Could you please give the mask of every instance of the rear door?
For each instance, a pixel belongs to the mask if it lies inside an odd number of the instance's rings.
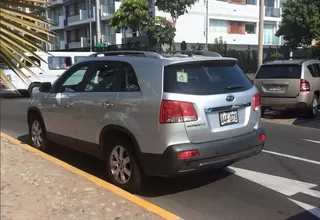
[[[166,66],[164,72],[164,99],[184,101],[193,103],[198,115],[198,121],[185,122],[185,127],[189,140],[194,143],[199,143],[223,139],[241,135],[253,131],[260,120],[260,111],[252,112],[253,98],[257,91],[246,75],[243,73],[234,60],[221,60],[219,61],[207,61],[187,63],[182,63]]]
[[[300,92],[300,82],[301,78],[302,66],[298,64],[277,64],[273,65],[270,64],[266,65],[262,65],[255,76],[254,83],[260,92],[262,97],[274,97],[293,98],[298,96]]]

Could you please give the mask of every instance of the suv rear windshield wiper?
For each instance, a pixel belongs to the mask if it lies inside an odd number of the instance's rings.
[[[237,89],[240,89],[246,87],[243,85],[230,85],[232,86],[228,86],[225,88],[225,92],[226,91]]]

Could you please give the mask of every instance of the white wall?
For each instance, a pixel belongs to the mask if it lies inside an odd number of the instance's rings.
[[[179,17],[176,24],[176,33],[175,42],[178,43],[185,41],[188,43],[205,43],[205,19],[206,8],[204,2],[204,0],[200,0],[199,2],[192,6],[188,13],[184,15]],[[255,5],[244,5],[230,4],[227,2],[223,2],[219,1],[209,0],[208,15],[208,19],[225,20],[232,21],[251,22],[256,23],[257,27],[259,23],[259,6]],[[253,45],[258,44],[258,27],[255,34],[233,34],[209,33],[209,38],[208,36],[209,43],[213,43],[215,38],[222,37],[229,44],[242,44],[246,45],[250,44]],[[156,8],[155,12],[155,16],[161,16],[165,17],[170,20],[171,20],[170,14],[159,11]],[[280,21],[280,18],[265,18],[265,21],[274,21],[272,22]]]

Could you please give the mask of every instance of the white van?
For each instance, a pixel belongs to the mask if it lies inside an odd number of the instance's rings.
[[[19,66],[20,70],[28,77],[30,81],[22,79],[13,72],[13,70],[7,69],[4,70],[5,73],[17,90],[21,91],[28,90],[29,94],[31,94],[33,89],[39,86],[41,82],[53,82],[67,69],[72,65],[84,59],[95,52],[47,52],[49,53],[41,52],[34,52],[40,57],[45,61],[43,61],[38,59],[31,55],[28,57],[35,62],[31,63],[26,60],[22,58],[21,61],[29,67],[33,74],[24,68]]]

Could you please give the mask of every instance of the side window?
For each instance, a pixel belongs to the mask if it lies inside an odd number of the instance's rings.
[[[90,64],[81,64],[83,65],[75,66],[67,72],[67,76],[63,81],[59,89],[58,88],[58,92],[80,92],[83,85],[84,79],[84,77],[88,69]]]
[[[309,71],[313,77],[317,77],[316,76],[315,70],[312,64],[308,65],[307,67]]]
[[[48,57],[48,68],[51,70],[56,70],[65,69],[69,68],[72,64],[72,60],[71,57],[54,57],[50,56],[52,57]]]
[[[315,63],[314,65],[313,63],[313,68],[315,72],[315,76],[313,76],[319,78],[320,76],[320,63]]]
[[[88,82],[85,87],[85,92],[110,92],[133,91],[139,91],[138,81],[137,80],[133,69],[130,64],[123,62],[109,61],[107,62],[100,62],[95,65],[95,69],[93,74],[89,77]]]

